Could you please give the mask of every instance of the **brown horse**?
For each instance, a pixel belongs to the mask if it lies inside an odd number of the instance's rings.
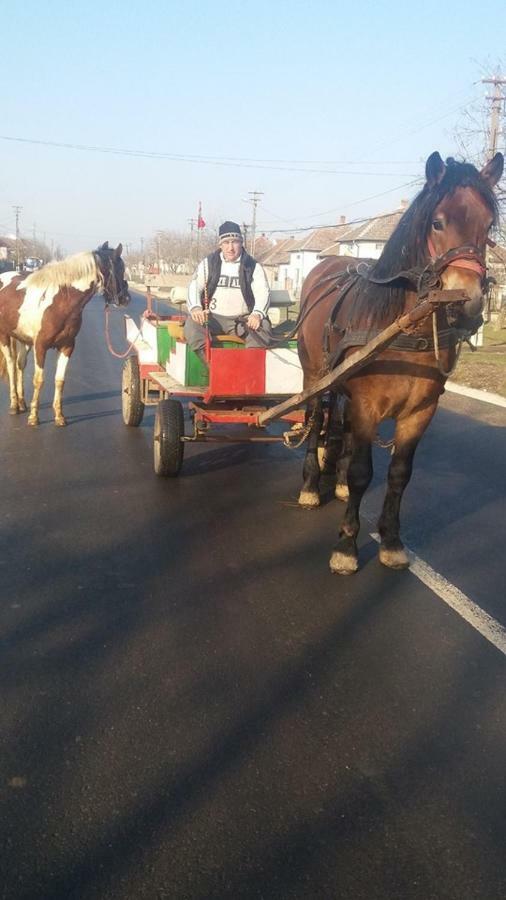
[[[498,152],[480,173],[474,166],[448,159],[446,165],[436,151],[426,162],[426,184],[404,215],[375,264],[349,267],[349,259],[328,258],[313,269],[303,285],[299,334],[299,354],[304,372],[304,388],[311,388],[317,380],[346,356],[396,320],[399,315],[412,309],[432,289],[461,292],[460,302],[441,307],[434,316],[421,324],[414,335],[403,335],[346,382],[345,426],[337,472],[336,496],[349,500],[330,562],[331,571],[348,575],[358,569],[357,546],[360,501],[372,478],[372,446],[380,421],[390,418],[395,420],[394,440],[386,494],[378,526],[380,540],[379,561],[392,568],[405,568],[410,564],[400,538],[400,502],[411,475],[415,450],[435,411],[448,374],[455,362],[457,341],[480,327],[486,276],[484,257],[489,230],[497,218],[497,204],[493,189],[503,173],[503,156]],[[319,505],[319,444],[325,431],[322,401],[319,397],[308,402],[306,420],[310,429],[299,503],[307,508]],[[336,444],[337,405],[335,392],[330,395],[325,440],[329,451]]]
[[[37,425],[40,392],[44,381],[44,367],[47,351],[52,348],[58,350],[53,407],[55,415],[55,424],[62,426],[66,424],[62,409],[62,399],[66,368],[75,345],[75,340],[81,326],[83,309],[97,291],[102,290],[107,304],[126,305],[129,301],[128,285],[124,278],[124,264],[121,257],[122,245],[110,249],[107,242],[95,251],[77,254],[58,262],[51,262],[28,276],[6,273],[0,280],[0,376],[9,378],[10,390],[10,414],[26,411],[23,378],[29,348],[34,347],[34,389],[28,424]]]

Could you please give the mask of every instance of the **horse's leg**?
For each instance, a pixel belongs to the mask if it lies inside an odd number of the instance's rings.
[[[27,408],[24,393],[24,371],[26,366],[27,356],[30,348],[29,345],[18,343],[16,349],[16,368],[17,388],[18,408],[19,412],[26,412]]]
[[[343,451],[343,425],[341,407],[338,396],[335,392],[331,392],[329,398],[328,418],[324,443],[318,449],[321,476],[320,481],[320,485],[324,483],[332,493],[336,491],[336,478],[338,462]]]
[[[1,343],[1,348],[5,361],[7,374],[9,382],[10,402],[9,411],[11,415],[16,415],[18,412],[18,397],[16,389],[16,365],[15,356],[13,352],[13,343],[11,339],[7,338],[5,343]]]
[[[360,526],[359,513],[360,503],[373,475],[372,454],[372,440],[376,425],[376,421],[360,423],[354,414],[353,425],[353,451],[348,471],[349,500],[339,533],[339,541],[331,556],[330,567],[332,572],[340,574],[352,574],[358,570],[358,553],[356,541]]]
[[[319,487],[320,469],[318,459],[318,445],[323,422],[322,398],[317,397],[309,400],[306,409],[306,424],[311,423],[303,469],[303,485],[298,499],[299,505],[308,508],[313,508],[320,505]]]
[[[430,406],[415,413],[397,422],[394,440],[394,450],[389,468],[387,490],[378,526],[381,542],[379,552],[380,563],[397,570],[409,567],[409,559],[400,538],[400,506],[403,494],[411,476],[414,455],[419,441],[431,420],[436,408],[436,402]]]
[[[38,339],[34,343],[34,365],[33,388],[33,394],[30,409],[30,414],[28,420],[28,424],[36,427],[39,423],[39,402],[40,394],[44,381],[44,366],[47,349]]]
[[[60,351],[58,357],[55,376],[55,389],[53,406],[55,417],[55,424],[58,426],[66,426],[66,421],[62,409],[62,401],[66,370],[70,356],[73,350],[73,346]]]
[[[337,499],[345,502],[349,501],[348,472],[353,449],[350,414],[349,409],[350,405],[348,400],[345,400],[342,421],[342,449],[337,461],[335,495]]]

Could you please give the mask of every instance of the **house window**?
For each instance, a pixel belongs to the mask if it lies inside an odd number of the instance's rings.
[[[382,242],[380,243],[376,243],[375,245],[375,249],[381,251],[384,247],[384,243]]]

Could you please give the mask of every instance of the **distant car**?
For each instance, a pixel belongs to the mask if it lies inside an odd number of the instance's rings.
[[[40,268],[43,264],[43,260],[39,258],[29,257],[24,260],[23,267],[23,271],[28,272],[33,272]]]

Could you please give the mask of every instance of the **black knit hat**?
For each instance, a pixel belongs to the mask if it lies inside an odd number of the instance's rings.
[[[237,223],[230,221],[225,221],[219,228],[219,243],[223,240],[233,238],[242,240],[242,235],[240,227]]]

